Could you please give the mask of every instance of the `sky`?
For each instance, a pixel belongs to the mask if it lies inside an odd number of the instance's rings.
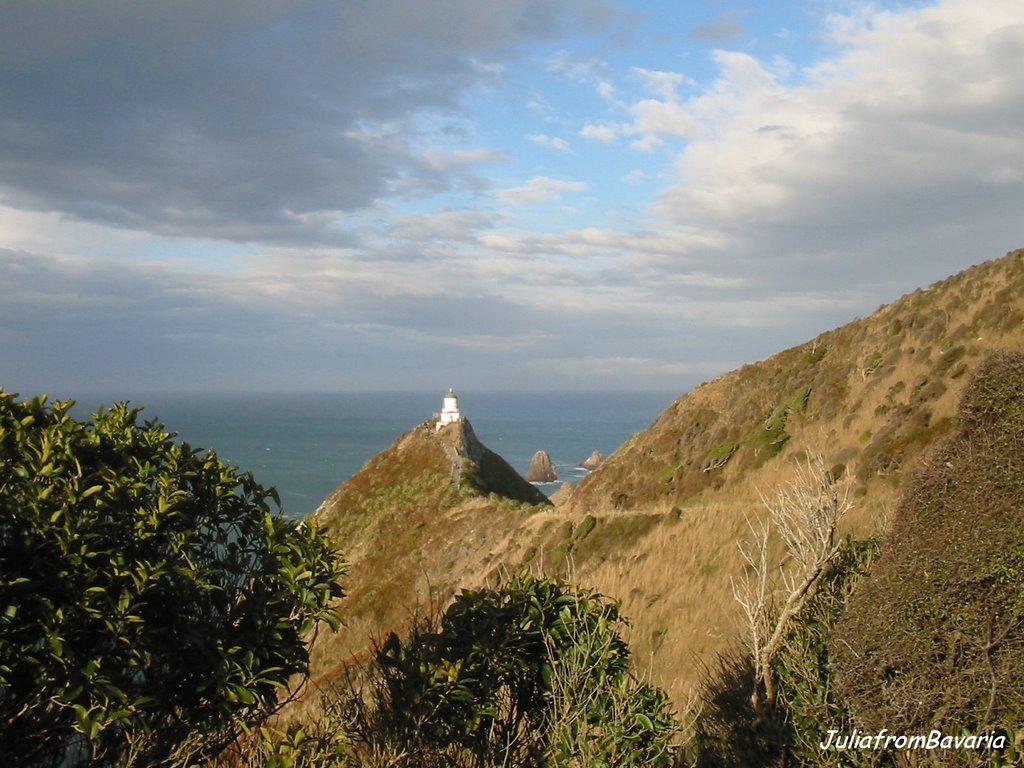
[[[1024,245],[1024,4],[1018,0],[853,3],[836,0],[777,2],[544,0],[0,0],[0,388],[73,397],[77,392],[422,390],[687,390],[699,382],[804,341],[948,275]]]

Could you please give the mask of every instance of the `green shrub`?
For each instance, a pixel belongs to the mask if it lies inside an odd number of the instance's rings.
[[[637,681],[630,671],[630,654],[620,634],[625,625],[617,602],[561,581],[520,574],[497,588],[462,592],[439,619],[418,621],[405,640],[392,633],[381,646],[369,671],[368,695],[353,687],[338,696],[353,726],[352,741],[357,754],[404,753],[407,766],[463,765],[524,767],[593,765],[672,766],[671,740],[677,728],[664,692]]]
[[[216,754],[243,727],[260,722],[278,706],[278,696],[290,677],[308,670],[307,635],[320,621],[338,625],[330,604],[342,594],[337,581],[343,569],[330,544],[315,527],[270,514],[269,501],[277,496],[209,453],[201,454],[177,442],[156,422],[137,423],[139,411],[121,403],[81,423],[70,416],[71,402],[48,404],[44,397],[20,402],[0,390],[0,723],[0,752],[33,766],[126,764],[155,765],[172,757],[185,762]]]
[[[770,457],[778,455],[791,437],[785,429],[785,415],[774,413],[764,423],[749,434],[745,442],[757,451],[765,450]]]
[[[594,529],[596,527],[597,521],[594,515],[586,514],[576,527],[573,533],[573,538],[577,540],[585,539]]]
[[[708,450],[707,457],[710,461],[716,464],[721,463],[725,463],[739,447],[739,443],[734,441],[726,441],[713,446]]]
[[[877,351],[865,358],[863,365],[863,372],[865,375],[869,375],[879,368],[882,364],[884,357],[882,353]]]
[[[802,385],[795,390],[781,402],[763,422],[749,434],[744,442],[757,451],[765,450],[770,458],[779,454],[791,436],[786,430],[787,419],[794,413],[802,415],[806,412],[811,390],[810,385]]]

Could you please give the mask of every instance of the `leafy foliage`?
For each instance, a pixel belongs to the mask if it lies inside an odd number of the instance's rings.
[[[341,595],[342,566],[328,539],[312,527],[271,514],[268,501],[277,499],[250,476],[222,463],[212,451],[202,454],[177,442],[156,422],[139,423],[139,410],[120,403],[81,423],[68,414],[72,402],[47,403],[44,397],[21,402],[0,390],[0,723],[0,755],[19,755],[26,766],[57,765],[67,757],[97,765],[136,763],[151,765],[214,754],[244,726],[258,722],[277,707],[279,693],[290,677],[308,669],[306,636],[320,622],[338,626],[330,603]]]
[[[763,449],[767,451],[768,456],[777,456],[791,437],[786,430],[787,422],[792,413],[803,415],[806,411],[810,390],[809,385],[801,385],[774,408],[770,415],[747,437],[746,443],[758,451]]]
[[[418,623],[405,641],[392,633],[379,649],[372,673],[368,706],[356,691],[347,700],[354,711],[345,719],[356,724],[355,740],[368,755],[405,750],[408,764],[486,766],[671,765],[669,742],[677,727],[664,692],[635,680],[629,670],[629,651],[618,630],[624,625],[616,602],[557,580],[537,578],[523,573],[496,588],[462,592],[439,620]]]

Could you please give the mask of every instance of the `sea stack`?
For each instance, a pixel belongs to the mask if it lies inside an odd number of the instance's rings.
[[[586,460],[582,462],[579,466],[583,468],[591,471],[595,469],[603,462],[604,458],[603,454],[598,451],[594,451]]]
[[[551,482],[557,480],[557,474],[553,463],[549,455],[546,451],[541,450],[536,452],[532,458],[529,470],[525,479],[530,482],[538,483]]]

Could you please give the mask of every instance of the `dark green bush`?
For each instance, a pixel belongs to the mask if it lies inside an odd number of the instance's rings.
[[[209,453],[201,454],[177,442],[156,422],[138,423],[139,410],[120,404],[81,423],[69,415],[70,402],[47,404],[44,397],[22,402],[0,390],[0,753],[24,766],[160,764],[169,759],[194,760],[217,753],[243,727],[259,722],[278,706],[279,694],[291,676],[307,671],[307,635],[321,620],[337,626],[331,604],[340,594],[341,565],[330,544],[314,527],[272,515],[268,502],[277,496]]]
[[[426,766],[458,765],[527,767],[584,765],[671,766],[670,740],[678,729],[664,692],[636,680],[630,672],[630,653],[619,632],[624,626],[617,602],[563,582],[520,574],[497,588],[462,592],[439,620],[418,621],[404,640],[392,632],[380,647],[368,673],[368,692],[353,686],[335,699],[350,710],[346,720],[355,725],[352,741],[361,754],[404,753],[407,765]]]
[[[593,531],[597,524],[597,520],[593,515],[587,514],[583,518],[573,531],[573,538],[576,540],[581,540],[585,538]]]
[[[961,432],[930,457],[904,492],[871,574],[858,588],[830,646],[837,665],[839,682],[860,726],[914,732],[936,728],[955,734],[964,729],[975,732],[1001,725],[1017,728],[1024,719],[1024,597],[1024,355],[999,354],[985,363],[967,389],[961,405]]]

